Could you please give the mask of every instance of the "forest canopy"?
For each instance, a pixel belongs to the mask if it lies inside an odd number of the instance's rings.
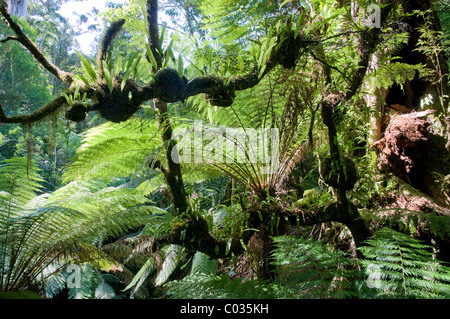
[[[385,1],[289,0],[132,0],[108,2],[105,9],[75,15],[75,25],[59,11],[68,0],[0,0],[0,298],[78,299],[450,299],[450,109],[449,104],[450,2],[446,0]],[[82,34],[100,32],[91,52],[81,51],[77,38]]]

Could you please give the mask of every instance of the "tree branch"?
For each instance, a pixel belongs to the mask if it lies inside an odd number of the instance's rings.
[[[148,38],[150,47],[153,55],[157,63],[158,71],[162,66],[162,59],[161,55],[162,51],[159,41],[158,13],[158,0],[147,0],[146,5],[147,20],[148,34]]]
[[[14,21],[10,15],[7,10],[6,5],[4,0],[0,0],[0,12],[3,17],[3,19],[10,28],[15,32],[17,36],[14,40],[18,41],[27,48],[27,49],[40,64],[51,73],[56,76],[60,80],[69,84],[73,83],[73,75],[70,73],[61,70],[56,66],[47,60],[44,55],[28,36],[24,32],[21,26]]]
[[[106,59],[108,52],[112,42],[117,35],[120,31],[125,23],[125,19],[121,19],[112,23],[103,36],[100,43],[98,48],[97,59],[97,63],[99,75],[100,79],[104,77],[103,63]]]
[[[11,117],[7,117],[4,113],[2,106],[0,104],[0,123],[19,123],[26,124],[36,122],[55,112],[56,110],[60,109],[63,105],[67,103],[65,97],[61,96],[48,103],[37,110],[28,114],[24,115],[19,115]]]
[[[12,36],[8,36],[8,37],[2,40],[0,40],[0,43],[5,43],[9,41],[16,41],[20,42],[19,38],[17,37]]]

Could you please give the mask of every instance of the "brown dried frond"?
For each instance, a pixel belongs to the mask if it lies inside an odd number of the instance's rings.
[[[138,236],[136,237],[121,239],[113,243],[103,246],[102,250],[115,258],[119,259],[124,258],[128,258],[131,256],[139,254],[152,254],[153,252],[154,238],[149,236]]]
[[[304,142],[297,146],[293,152],[291,156],[287,157],[280,168],[278,178],[276,179],[277,185],[276,189],[280,190],[284,188],[284,185],[288,177],[292,171],[301,161],[303,159],[312,151],[312,147],[308,142]]]

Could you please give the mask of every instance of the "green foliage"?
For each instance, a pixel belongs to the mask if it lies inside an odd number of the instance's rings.
[[[324,245],[320,242],[314,241],[311,239],[297,239],[293,237],[282,236],[280,237],[275,237],[274,241],[277,246],[273,253],[274,263],[277,267],[278,276],[274,283],[278,292],[277,298],[349,298],[354,296],[352,289],[352,284],[355,274],[354,263],[348,255],[338,250],[333,250],[331,245]]]
[[[167,284],[166,283],[168,297],[175,299],[263,299],[274,298],[270,294],[270,288],[265,285],[264,281],[251,280],[247,281],[240,279],[230,279],[230,277],[226,275],[197,275],[193,276],[188,276],[179,281],[173,281]]]
[[[275,247],[273,254],[273,262],[277,276],[273,282],[254,280],[231,279],[228,275],[222,274],[216,275],[214,268],[209,269],[201,274],[195,272],[178,281],[172,281],[166,284],[167,294],[172,298],[280,298],[284,299],[337,298],[448,298],[450,290],[449,268],[436,259],[431,247],[409,236],[384,227],[367,241],[367,246],[361,247],[362,258],[356,259],[326,243],[310,239],[285,236],[274,237]]]
[[[217,272],[218,262],[215,260],[211,260],[207,255],[197,251],[193,258],[192,263],[190,274],[191,275],[207,275],[214,274]]]
[[[141,177],[147,171],[154,160],[159,158],[160,148],[162,144],[156,121],[150,120],[142,120],[134,118],[120,124],[109,122],[91,129],[86,133],[81,146],[78,150],[75,158],[73,164],[69,166],[64,175],[64,180],[69,181],[77,179],[92,180],[109,180],[119,177],[128,177],[140,170]]]
[[[28,167],[28,162],[26,158],[18,158],[6,159],[0,163],[0,170],[2,173],[0,176],[0,189],[2,196],[7,201],[9,197],[14,203],[14,207],[17,208],[23,206],[36,197],[36,193],[38,193],[41,187],[40,184],[42,180],[39,175],[35,166],[30,169]],[[10,214],[14,216],[20,212],[16,211],[13,211],[11,206],[9,211],[5,211],[5,214]]]
[[[40,300],[38,299],[43,299],[40,295],[34,292],[30,291],[1,291],[0,294],[0,299],[12,299],[16,300],[25,299],[35,299]]]
[[[360,248],[365,257],[362,261],[367,277],[367,285],[374,290],[369,292],[369,297],[374,296],[380,298],[449,298],[450,290],[450,268],[443,265],[440,261],[436,259],[431,246],[422,243],[409,236],[392,230],[388,228],[383,228],[374,235],[371,239],[367,241],[368,245]]]
[[[165,252],[165,256],[161,271],[157,275],[155,285],[158,286],[164,284],[168,280],[170,276],[175,270],[182,259],[184,254],[183,248],[179,246],[175,245],[169,245]]]
[[[403,85],[407,80],[411,81],[416,76],[416,72],[422,71],[424,67],[421,65],[413,65],[402,63],[395,62],[397,63],[391,63],[377,69],[374,78],[374,87],[377,88],[383,87],[384,88],[388,88],[395,84]]]
[[[163,67],[171,67],[191,79],[197,76],[216,74],[229,80],[238,75],[250,74],[256,66],[262,74],[269,58],[292,33],[303,40],[302,54],[292,69],[275,68],[250,90],[237,92],[232,106],[227,108],[213,107],[200,95],[170,106],[167,115],[173,126],[192,125],[198,118],[208,123],[206,129],[222,127],[245,128],[276,128],[280,130],[280,164],[272,176],[259,164],[230,163],[210,165],[206,163],[183,164],[181,170],[191,210],[186,215],[174,216],[163,170],[158,165],[166,166],[167,146],[163,143],[156,119],[147,105],[141,114],[123,123],[106,123],[84,131],[97,120],[77,125],[78,134],[53,126],[60,114],[55,114],[52,124],[36,130],[34,162],[47,169],[46,182],[25,158],[8,159],[0,164],[0,290],[35,289],[48,298],[54,297],[65,288],[68,277],[62,270],[69,264],[81,264],[82,286],[68,289],[70,298],[80,299],[132,297],[153,297],[153,290],[164,291],[173,298],[449,298],[448,268],[438,261],[431,247],[403,234],[384,228],[365,244],[359,260],[324,241],[283,236],[273,238],[275,247],[271,256],[275,280],[271,282],[232,277],[236,266],[228,257],[218,262],[199,252],[189,251],[175,245],[153,247],[154,240],[170,234],[175,227],[184,225],[186,216],[203,216],[212,235],[231,244],[231,238],[245,239],[249,204],[276,205],[283,210],[293,203],[300,210],[327,206],[334,195],[323,190],[316,163],[306,163],[306,158],[328,152],[324,127],[316,123],[325,92],[345,92],[359,62],[358,35],[365,27],[350,14],[350,6],[340,1],[197,1],[193,0],[162,8],[186,33],[174,31],[164,23],[160,29],[160,42]],[[441,238],[449,237],[449,218],[423,212],[405,215],[401,210],[388,221],[376,215],[371,195],[399,190],[374,179],[376,158],[366,154],[370,120],[374,115],[358,93],[353,100],[341,104],[338,109],[347,119],[338,125],[341,154],[352,154],[364,178],[349,198],[360,207],[370,207],[364,217],[378,227],[385,224],[394,225],[408,233],[414,233],[423,220],[428,220],[430,233]],[[124,90],[129,79],[143,85],[151,83],[156,60],[147,42],[148,32],[144,0],[130,0],[124,5],[109,4],[109,9],[103,16],[109,21],[124,18],[127,22],[103,63],[105,82],[111,92],[119,87]],[[11,41],[0,45],[0,99],[7,113],[27,113],[49,100],[52,93],[63,91],[63,86],[56,86],[53,76],[43,76],[29,54]],[[433,41],[447,37],[449,32],[429,32],[425,23],[417,49],[432,59],[433,69],[396,62],[392,56],[407,40],[404,34],[393,35],[393,30],[383,30],[384,46],[379,52],[380,66],[364,79],[374,88],[384,88],[413,79],[418,72],[436,85],[444,83],[445,77],[434,57],[448,48]],[[58,65],[79,64],[75,85],[93,87],[99,83],[98,70],[91,57],[69,52],[71,34],[64,19],[33,21],[38,31],[21,22],[25,30]],[[30,149],[30,127],[21,128],[1,128],[1,142],[14,141],[14,145],[2,148],[2,159],[21,154]],[[76,91],[66,96],[69,106],[75,102],[90,103]],[[0,35],[9,35],[6,26],[0,23]],[[61,172],[69,159],[74,162],[67,167],[61,182]],[[81,138],[82,142],[75,155],[71,153]],[[199,147],[202,152],[209,141],[204,140]],[[49,14],[57,8],[38,9]],[[362,9],[370,1],[357,1]],[[55,181],[50,194],[47,183]],[[274,215],[270,228],[278,221]],[[68,146],[61,146],[65,136]],[[440,12],[444,22],[448,16]]]
[[[51,92],[48,78],[40,70],[37,62],[31,57],[29,53],[13,41],[8,42],[0,44],[1,48],[0,55],[0,84],[2,88],[0,91],[0,98],[5,109],[16,114],[21,113],[27,113],[36,109],[51,100]],[[25,21],[19,21],[25,32],[33,38],[35,37],[35,32]],[[5,32],[7,30],[3,21],[0,21],[0,35],[4,36],[9,34]]]
[[[89,265],[85,265],[80,268],[81,272],[80,281],[80,285],[69,288],[69,299],[112,299],[116,297],[116,293],[114,289],[108,282],[108,274],[103,274],[93,267]]]
[[[147,205],[149,201],[140,191],[122,187],[112,187],[106,188],[101,184],[92,184],[80,182],[73,182],[51,194],[44,194],[37,196],[39,176],[33,167],[27,174],[26,158],[16,158],[2,162],[0,175],[10,179],[4,183],[0,198],[0,225],[1,229],[0,244],[0,290],[13,290],[31,287],[40,281],[45,280],[68,264],[89,262],[100,269],[111,270],[117,266],[117,262],[100,249],[102,243],[110,237],[118,237],[137,227],[143,226],[152,212],[152,207]],[[98,292],[99,296],[104,296],[107,286],[103,286],[102,290]],[[55,262],[62,264],[58,267],[48,270]]]

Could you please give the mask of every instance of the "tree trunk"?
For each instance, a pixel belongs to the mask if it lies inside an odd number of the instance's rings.
[[[28,0],[6,0],[7,7],[10,14],[11,15],[15,15],[26,20],[27,18]]]
[[[378,141],[382,138],[382,134],[383,128],[382,126],[385,114],[384,113],[384,102],[386,95],[386,90],[383,88],[375,88],[373,83],[369,83],[367,89],[369,93],[365,94],[365,98],[367,105],[371,110],[370,129],[368,138],[369,146]],[[379,54],[374,54],[370,63],[369,68],[375,70],[379,68]]]

